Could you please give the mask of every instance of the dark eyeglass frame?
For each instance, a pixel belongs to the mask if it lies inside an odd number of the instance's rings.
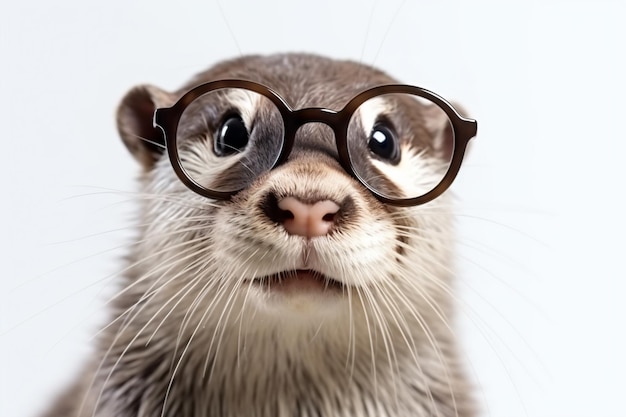
[[[205,83],[197,86],[186,93],[170,108],[159,108],[155,110],[153,122],[154,127],[159,127],[164,133],[167,152],[172,166],[179,179],[190,189],[207,198],[226,200],[242,190],[224,192],[207,189],[188,176],[181,164],[176,144],[178,124],[181,116],[189,104],[201,96],[215,90],[230,88],[245,89],[262,95],[271,101],[281,114],[284,126],[284,135],[281,152],[270,170],[285,162],[292,150],[298,129],[306,123],[323,123],[333,130],[341,165],[347,172],[369,190],[381,202],[398,206],[414,206],[426,203],[441,195],[453,182],[459,171],[468,142],[477,134],[477,120],[462,117],[450,103],[438,95],[426,89],[410,85],[394,84],[376,86],[359,93],[339,111],[316,107],[293,110],[282,97],[270,88],[252,81],[233,79],[227,79]],[[454,149],[448,170],[440,182],[430,191],[420,196],[411,198],[391,198],[374,189],[358,175],[352,164],[349,154],[347,140],[348,125],[354,113],[361,104],[374,97],[388,94],[408,94],[418,96],[433,102],[446,113],[452,125],[454,136]]]

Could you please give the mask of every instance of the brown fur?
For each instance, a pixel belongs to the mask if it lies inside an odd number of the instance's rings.
[[[251,79],[273,88],[295,108],[316,106],[337,109],[365,88],[395,81],[380,71],[354,63],[301,54],[245,57],[223,62],[197,76],[177,93],[168,93],[151,86],[138,86],[122,101],[117,119],[123,141],[146,169],[142,179],[142,215],[138,238],[129,255],[129,272],[119,279],[123,291],[112,307],[112,324],[99,337],[95,354],[76,383],[45,416],[51,417],[212,416],[416,416],[469,417],[474,415],[472,396],[457,354],[457,343],[452,331],[454,310],[450,292],[453,237],[448,199],[444,196],[423,207],[397,208],[384,205],[340,167],[331,132],[317,125],[307,125],[298,132],[295,149],[286,163],[262,176],[228,202],[212,202],[193,193],[178,181],[161,150],[140,139],[158,140],[160,133],[151,126],[153,109],[171,104],[190,87],[211,80],[230,78]],[[328,199],[342,202],[342,214],[330,235],[309,243],[288,234],[267,214],[267,197],[291,195],[303,200]],[[322,273],[348,285],[342,291],[313,296],[302,295],[277,299],[250,283],[250,278],[275,273],[273,268],[296,269],[300,262],[309,262]],[[417,132],[418,146],[432,147],[432,137],[418,108],[406,113],[401,128]],[[301,261],[303,252],[312,258]]]

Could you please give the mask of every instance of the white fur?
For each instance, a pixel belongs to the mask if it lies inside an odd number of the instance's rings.
[[[473,415],[470,396],[456,356],[455,336],[450,327],[453,298],[451,291],[452,218],[445,195],[421,207],[399,208],[385,206],[339,167],[329,154],[295,154],[286,163],[264,174],[229,201],[216,202],[193,193],[178,180],[164,156],[144,175],[139,236],[129,255],[130,261],[115,302],[113,322],[101,333],[95,362],[89,365],[76,389],[67,396],[74,408],[75,398],[84,398],[79,417],[236,417],[247,416],[272,417],[390,417],[409,416],[468,417]],[[295,198],[313,196],[338,202],[351,201],[330,234],[309,239],[292,235],[263,211],[264,198],[271,192]],[[375,161],[377,168],[407,194],[421,193],[420,181],[431,182],[437,168],[434,161],[404,144],[400,163],[394,166]],[[260,278],[296,269],[311,269],[344,284],[343,289],[286,295],[256,284]],[[293,54],[293,65],[303,59],[303,68],[277,68],[289,73],[303,71],[297,79],[311,89],[321,85],[324,76],[310,68],[334,68],[333,74],[359,73],[368,82],[367,67]],[[212,178],[218,165],[210,140],[194,142],[189,170]],[[366,102],[358,112],[367,136],[379,115],[394,111],[384,99],[377,98]],[[259,97],[252,93],[238,92],[229,96],[249,128],[259,108]],[[324,87],[331,99],[347,92],[342,81]],[[60,406],[55,417],[65,415],[66,409]],[[273,76],[273,69],[264,67],[266,76]],[[297,99],[308,99],[308,88]],[[379,81],[381,76],[373,72],[370,77]]]
[[[384,98],[384,96],[377,96],[366,101],[358,107],[357,114],[361,121],[361,123],[365,137],[369,137],[376,122],[380,115],[389,114],[393,112],[393,104]]]
[[[401,146],[401,159],[397,165],[388,164],[382,161],[372,159],[373,165],[402,190],[402,195],[394,195],[390,197],[410,198],[420,196],[432,190],[443,178],[448,167],[443,161],[435,157],[430,157],[424,152],[420,152],[407,143]]]

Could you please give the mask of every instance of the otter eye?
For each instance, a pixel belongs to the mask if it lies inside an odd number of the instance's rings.
[[[214,143],[214,147],[215,153],[219,156],[226,156],[235,154],[243,150],[246,146],[249,140],[249,134],[243,121],[239,115],[227,117],[216,133],[216,139]]]
[[[398,141],[394,132],[387,126],[379,122],[374,125],[370,134],[368,141],[368,146],[370,151],[382,159],[393,162],[395,162],[399,156]]]

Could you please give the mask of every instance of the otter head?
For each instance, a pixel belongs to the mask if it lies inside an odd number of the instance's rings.
[[[371,406],[379,395],[395,396],[388,407],[414,402],[418,391],[424,410],[462,409],[461,374],[454,355],[454,339],[450,330],[451,313],[452,221],[449,197],[445,194],[424,204],[403,206],[386,201],[419,195],[440,180],[454,156],[453,129],[448,116],[434,105],[388,93],[362,101],[352,112],[345,134],[343,151],[337,144],[337,133],[321,117],[294,126],[284,121],[280,106],[262,94],[231,88],[201,94],[177,116],[176,141],[166,140],[161,129],[152,123],[155,109],[171,106],[193,87],[211,81],[229,79],[250,80],[271,88],[293,112],[303,108],[341,110],[351,99],[369,88],[396,82],[378,70],[360,64],[306,55],[263,56],[251,56],[224,62],[200,74],[178,92],[170,93],[153,86],[137,86],[123,99],[118,112],[118,128],[123,141],[144,168],[142,179],[141,239],[135,244],[127,286],[117,306],[123,311],[141,308],[144,314],[135,314],[132,337],[171,350],[172,367],[182,376],[187,368],[207,387],[213,377],[232,397],[231,407],[258,400],[249,380],[262,380],[300,405],[327,396],[324,407],[333,407],[334,392],[362,391],[364,397],[346,407],[353,410]],[[174,146],[184,174],[200,187],[228,194],[224,199],[192,190],[172,167],[169,146]],[[286,136],[290,137],[289,151],[276,163]]]

